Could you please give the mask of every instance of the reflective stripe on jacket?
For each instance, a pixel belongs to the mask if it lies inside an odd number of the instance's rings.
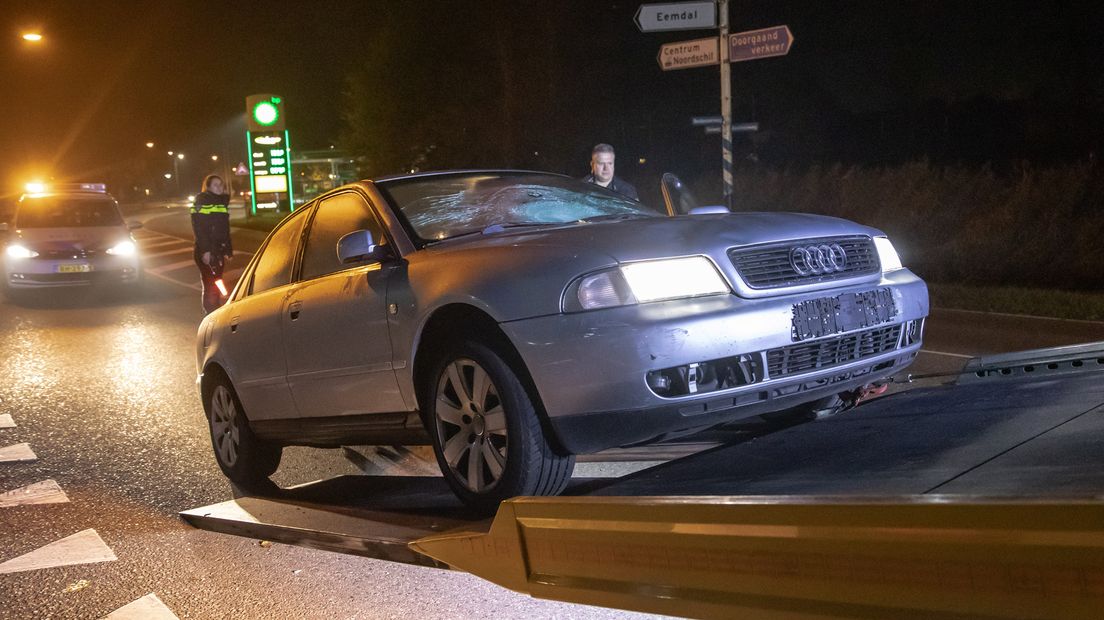
[[[210,204],[197,207],[197,205],[193,204],[190,209],[191,214],[204,214],[204,215],[216,213],[229,213],[227,204]]]

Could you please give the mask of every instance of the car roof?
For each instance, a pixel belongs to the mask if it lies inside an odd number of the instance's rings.
[[[93,200],[97,199],[115,202],[114,197],[104,192],[83,191],[73,190],[66,191],[52,191],[29,194],[24,194],[20,197],[19,202],[29,199],[50,198],[63,197],[84,200]]]

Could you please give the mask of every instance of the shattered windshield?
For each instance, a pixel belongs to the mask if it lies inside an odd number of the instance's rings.
[[[431,176],[381,182],[379,186],[421,242],[431,242],[471,233],[497,231],[501,228],[568,223],[617,217],[657,217],[658,213],[641,204],[589,183],[555,175],[474,173],[465,175]]]

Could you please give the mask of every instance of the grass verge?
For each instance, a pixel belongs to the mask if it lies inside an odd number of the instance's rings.
[[[1019,314],[1060,318],[1104,321],[1104,293],[1055,290],[1014,287],[978,286],[941,283],[928,283],[932,307]]]
[[[265,233],[269,232],[289,214],[285,213],[265,213],[254,216],[238,219],[234,219],[231,223],[232,226],[260,231]]]

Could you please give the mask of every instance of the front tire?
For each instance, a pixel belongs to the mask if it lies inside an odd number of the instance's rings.
[[[278,469],[283,447],[262,441],[253,434],[240,401],[228,379],[218,378],[208,393],[204,403],[208,419],[212,442],[216,460],[223,473],[233,482],[244,485],[254,484],[265,480]]]
[[[570,479],[575,461],[575,456],[558,454],[545,435],[533,401],[516,373],[497,351],[479,342],[465,341],[452,346],[440,357],[430,376],[432,382],[425,387],[426,418],[438,463],[450,488],[465,504],[481,513],[492,513],[501,501],[512,497],[526,495],[556,495],[563,491]]]

